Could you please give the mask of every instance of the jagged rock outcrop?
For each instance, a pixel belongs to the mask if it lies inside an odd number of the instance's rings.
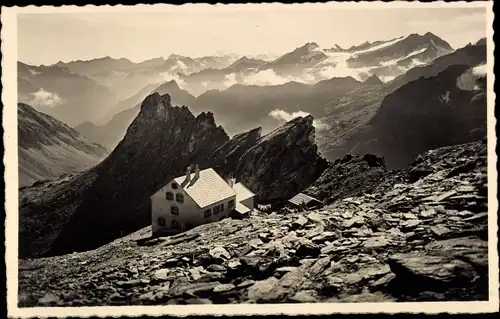
[[[279,201],[287,199],[306,188],[319,177],[327,165],[327,161],[318,154],[314,139],[315,130],[312,116],[298,117],[263,137],[242,156],[240,161],[236,168],[235,177],[240,180],[256,194],[261,203]]]
[[[39,185],[39,189],[27,189],[20,194],[20,221],[23,234],[29,234],[20,241],[20,255],[58,254],[95,248],[116,238],[145,226],[150,222],[149,197],[170,179],[184,172],[188,164],[197,163],[201,166],[210,162],[210,154],[230,139],[223,129],[217,126],[211,113],[202,113],[195,117],[187,107],[176,107],[171,105],[170,96],[154,93],[146,98],[142,104],[140,112],[128,129],[125,137],[105,160],[85,173],[76,176],[72,176],[44,185]],[[57,216],[55,223],[50,222]]]
[[[103,162],[83,174],[67,176],[58,180],[22,190],[20,197],[20,220],[23,236],[20,242],[20,256],[55,255],[92,249],[150,224],[149,197],[172,178],[184,174],[186,167],[191,164],[198,164],[201,169],[212,167],[225,177],[233,176],[247,185],[264,201],[285,199],[304,189],[319,176],[327,163],[318,155],[314,141],[314,129],[311,116],[294,120],[262,138],[260,128],[234,136],[231,141],[222,128],[216,125],[212,112],[204,113],[194,116],[186,106],[178,107],[172,106],[170,95],[154,93],[148,96],[141,105],[141,110],[128,129],[124,138]]]
[[[150,224],[149,197],[172,178],[183,173],[189,164],[196,163],[203,165],[209,162],[209,154],[226,142],[229,138],[221,127],[217,127],[211,113],[202,113],[195,117],[187,107],[172,107],[170,95],[154,93],[146,98],[142,104],[140,113],[130,126],[124,138],[106,160],[96,167],[97,177],[92,186],[51,249],[51,253],[57,254],[94,248],[122,235]]]
[[[191,105],[195,98],[189,92],[182,90],[176,82],[174,80],[158,85],[149,85],[135,95],[126,100],[120,102],[114,108],[108,112],[107,117],[111,117],[109,121],[103,125],[96,125],[90,122],[85,122],[76,126],[75,130],[88,137],[88,138],[112,149],[123,139],[128,127],[139,113],[142,101],[149,95],[156,92],[163,95],[168,93],[171,97],[173,105]]]
[[[437,150],[421,157],[437,170],[413,182],[406,180],[392,186],[390,190],[341,200],[316,211],[258,214],[244,220],[228,219],[194,228],[185,233],[171,237],[151,239],[151,228],[145,228],[93,251],[41,259],[19,260],[19,306],[86,306],[247,303],[298,302],[483,301],[488,300],[488,199],[484,194],[483,184],[487,183],[486,143],[479,142]],[[454,160],[465,164],[471,162],[479,164],[466,167],[457,174],[451,174],[456,168],[445,163]],[[300,219],[299,228],[294,223]]]
[[[358,196],[375,191],[378,186],[383,182],[388,172],[383,158],[372,154],[367,154],[362,156],[349,154],[330,163],[321,175],[305,192],[307,194],[323,201],[326,203],[331,203],[344,198]]]
[[[25,186],[37,181],[55,178],[63,174],[78,172],[87,169],[100,162],[109,154],[109,150],[102,146],[92,142],[67,125],[46,114],[37,111],[32,107],[22,103],[18,103],[18,138],[19,186]]]
[[[220,147],[211,155],[212,159],[210,166],[218,173],[225,178],[229,177],[234,174],[234,172],[241,158],[261,137],[262,128],[261,127],[242,133],[236,135],[230,140]]]

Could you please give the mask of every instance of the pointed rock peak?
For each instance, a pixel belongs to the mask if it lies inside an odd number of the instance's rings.
[[[305,44],[302,48],[307,48],[309,50],[314,50],[320,47],[319,46],[317,43],[313,42],[309,42]]]
[[[171,79],[173,80],[171,80],[160,85],[160,86],[155,90],[161,94],[169,93],[170,92],[165,92],[166,90],[175,91],[181,90],[181,89],[175,80]]]
[[[313,126],[314,118],[313,116],[309,114],[310,115],[299,117],[297,117],[288,122],[288,124],[292,125],[297,124],[304,124],[308,126],[310,125],[311,127]]]
[[[176,54],[170,54],[167,59],[170,60],[174,60],[181,59],[185,58],[183,56]]]
[[[215,122],[214,115],[213,113],[209,111],[210,112],[203,112],[199,114],[196,118],[196,121],[207,124],[211,126],[216,126]]]
[[[235,135],[234,135],[233,139],[237,139],[246,136],[255,136],[258,138],[260,138],[262,135],[262,127],[257,127],[247,132],[239,133]]]
[[[172,106],[171,103],[171,96],[168,94],[161,95],[157,92],[154,92],[146,97],[141,105],[141,111],[144,110],[148,109],[157,108],[160,106],[162,106],[166,108]]]
[[[487,44],[487,40],[486,38],[482,38],[478,41],[477,41],[475,45],[480,46],[486,45]]]
[[[380,78],[375,75],[371,75],[364,83],[366,84],[375,85],[383,84],[383,83],[380,79]]]

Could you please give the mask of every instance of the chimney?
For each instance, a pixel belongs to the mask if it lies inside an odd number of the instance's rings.
[[[228,185],[232,188],[234,186],[234,182],[233,178],[229,178],[228,181]]]
[[[197,180],[199,179],[199,173],[200,173],[198,164],[196,164],[195,171],[195,175],[194,179]]]
[[[189,165],[186,170],[186,174],[185,179],[182,184],[183,184],[183,186],[189,183],[191,179],[191,165]]]

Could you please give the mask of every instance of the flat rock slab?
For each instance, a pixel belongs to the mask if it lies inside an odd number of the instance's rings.
[[[477,273],[471,265],[463,261],[451,257],[443,256],[430,255],[420,252],[414,252],[391,255],[388,261],[391,271],[397,276],[401,278],[415,279],[416,280],[420,279],[432,281],[438,284],[449,284],[457,282],[465,283],[473,281],[477,277]]]

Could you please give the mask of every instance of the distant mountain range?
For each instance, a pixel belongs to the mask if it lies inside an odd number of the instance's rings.
[[[118,101],[116,95],[105,86],[101,85],[84,75],[79,75],[71,72],[69,69],[56,66],[43,66],[39,67],[31,66],[18,62],[17,66],[18,74],[18,101],[24,103],[31,105],[38,110],[51,116],[71,126],[79,123],[84,119],[90,121],[94,121],[104,116],[106,108],[115,105]]]
[[[177,83],[170,81],[173,86],[163,90],[155,90],[161,93],[170,93],[175,105],[189,105],[195,114],[209,109],[215,114],[220,124],[224,126],[227,133],[233,135],[245,130],[249,130],[258,125],[267,133],[286,121],[300,114],[308,113],[316,117],[315,125],[318,129],[318,135],[320,139],[329,134],[327,131],[344,133],[343,127],[336,129],[337,123],[344,123],[343,118],[353,121],[351,116],[360,117],[361,122],[355,121],[348,126],[364,123],[362,119],[368,120],[374,113],[369,112],[370,98],[378,107],[383,97],[397,88],[422,76],[435,76],[448,66],[456,64],[479,65],[485,58],[485,46],[476,44],[467,46],[440,57],[423,67],[417,66],[387,84],[374,74],[362,82],[352,77],[335,77],[312,84],[306,84],[292,81],[278,85],[248,85],[234,84],[225,90],[210,90],[195,98],[181,88]],[[154,92],[156,84],[151,84],[142,89],[139,93],[120,103],[108,113],[116,113],[115,117],[103,125],[97,126],[88,122],[80,124],[75,128],[82,134],[108,147],[114,147],[125,134],[126,129],[138,112],[138,102],[148,94]],[[327,137],[324,143],[320,142],[321,149],[326,152],[327,158],[334,158],[346,151],[342,146],[339,153],[331,153],[329,149],[337,149],[343,138],[337,139],[329,146]],[[232,65],[264,64],[263,61],[242,57]],[[198,78],[217,71],[222,75],[225,70],[207,69],[192,75]],[[345,111],[341,105],[354,103],[360,106],[348,107]],[[415,37],[422,42],[424,37]],[[393,45],[400,42],[392,40]],[[337,112],[342,112],[340,118]],[[309,46],[315,47],[314,43]]]
[[[65,124],[45,114],[38,112],[30,106],[19,102],[18,107],[18,146],[19,168],[19,186],[25,186],[31,184],[36,181],[52,179],[64,174],[78,172],[89,168],[97,164],[108,155],[109,150],[102,146],[92,142]]]
[[[202,168],[213,167],[225,178],[232,174],[255,192],[260,204],[281,202],[306,189],[322,176],[322,185],[341,168],[329,164],[351,158],[345,154],[362,155],[368,166],[383,156],[389,170],[406,166],[420,153],[433,148],[477,140],[486,137],[486,42],[482,40],[456,50],[430,32],[343,49],[337,46],[324,51],[315,43],[308,43],[276,59],[207,57],[198,59],[173,55],[136,64],[124,59],[99,59],[98,63],[78,61],[63,65],[34,67],[19,63],[19,97],[36,103],[32,107],[19,103],[19,177],[28,184],[35,180],[50,179],[20,189],[20,257],[62,254],[92,249],[149,224],[148,197],[171,178],[184,172],[187,166],[194,163]],[[190,88],[197,90],[203,86],[206,90],[196,97]],[[75,126],[74,130],[57,120],[62,118]],[[129,93],[114,94],[120,87]],[[352,178],[360,184],[365,179]],[[385,163],[379,173],[386,170]]]
[[[439,146],[445,146],[459,142],[465,143],[485,134],[486,116],[486,102],[484,98],[484,91],[479,84],[485,79],[485,74],[472,75],[472,70],[486,64],[486,46],[482,40],[474,44],[470,44],[451,53],[440,57],[427,65],[415,67],[392,81],[383,85],[354,90],[339,98],[332,100],[325,107],[327,115],[317,120],[330,124],[330,129],[318,133],[319,148],[328,159],[340,157],[347,153],[365,154],[370,153],[385,156],[388,168],[399,168],[408,164],[412,157],[419,152]],[[464,76],[467,80],[468,85],[464,85]]]

